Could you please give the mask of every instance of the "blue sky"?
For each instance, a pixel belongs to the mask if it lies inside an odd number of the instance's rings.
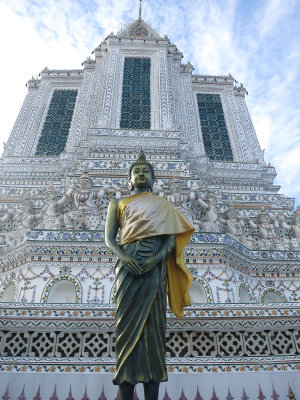
[[[184,61],[190,60],[199,74],[232,74],[238,82],[242,82],[249,92],[246,100],[261,146],[265,151],[265,160],[277,168],[276,184],[282,185],[281,192],[296,199],[296,205],[300,202],[300,0],[143,0],[143,18],[148,21],[162,34],[167,34],[184,54]],[[109,32],[116,32],[125,24],[138,16],[138,0],[0,0],[0,43],[2,54],[1,72],[2,80],[0,96],[1,116],[0,142],[6,142],[26,94],[25,84],[30,77],[37,74],[46,66],[50,68],[80,68],[82,62]]]

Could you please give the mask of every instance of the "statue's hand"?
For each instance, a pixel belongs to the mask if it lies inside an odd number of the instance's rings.
[[[145,273],[151,271],[161,260],[161,255],[157,255],[155,256],[149,257],[145,263],[141,266],[142,273]]]
[[[127,256],[123,256],[120,260],[125,269],[127,269],[131,274],[136,275],[140,275],[142,272],[141,268],[135,259],[131,257]]]

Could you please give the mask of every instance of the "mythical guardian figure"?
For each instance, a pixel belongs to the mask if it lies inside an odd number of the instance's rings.
[[[57,190],[52,186],[48,186],[45,192],[45,196],[46,204],[42,209],[40,213],[41,219],[42,217],[42,221],[39,226],[44,229],[59,229],[63,227],[63,222],[62,207],[68,200],[65,195],[63,198],[59,199],[57,194]]]
[[[248,218],[248,222],[251,228],[255,228],[258,229],[260,238],[259,239],[259,247],[267,249],[276,249],[276,243],[278,240],[278,236],[275,230],[279,228],[279,225],[277,221],[271,219],[267,211],[262,209],[258,216],[258,222],[256,223]]]
[[[204,216],[202,224],[202,231],[205,232],[221,232],[222,228],[222,223],[223,221],[220,216],[217,207],[217,199],[214,193],[213,192],[209,192],[206,197],[205,201],[200,198],[197,199],[200,205],[204,211]]]
[[[75,207],[75,210],[68,212],[64,215],[65,228],[69,230],[75,229],[82,230],[94,230],[99,229],[101,222],[99,214],[98,205],[99,200],[104,196],[104,190],[95,190],[91,179],[85,170],[80,177],[76,188],[72,187],[68,188],[63,199],[64,202],[66,197],[72,202]]]

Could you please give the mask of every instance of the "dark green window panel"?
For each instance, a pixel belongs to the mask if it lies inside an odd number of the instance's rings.
[[[233,155],[226,125],[220,95],[216,94],[197,94],[198,107],[205,151],[208,158],[217,161],[233,161]]]
[[[150,74],[151,62],[150,58],[125,58],[124,66],[123,85],[122,100],[121,113],[120,128],[133,129],[151,129],[151,110],[150,87]]]
[[[46,118],[38,144],[35,155],[40,156],[57,156],[64,151],[73,115],[77,94],[77,90],[55,90],[53,94]]]

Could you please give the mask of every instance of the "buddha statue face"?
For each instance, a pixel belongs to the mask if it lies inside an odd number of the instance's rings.
[[[151,189],[153,184],[153,180],[151,168],[146,164],[135,164],[132,169],[131,172],[130,183],[132,187],[132,189],[135,188],[141,188],[147,190]]]
[[[144,153],[142,149],[141,149],[138,157],[136,162],[135,162],[130,166],[127,178],[129,186],[129,190],[132,191],[136,188],[137,189],[143,189],[146,191],[152,191],[155,178],[155,173],[152,164],[147,161]]]

